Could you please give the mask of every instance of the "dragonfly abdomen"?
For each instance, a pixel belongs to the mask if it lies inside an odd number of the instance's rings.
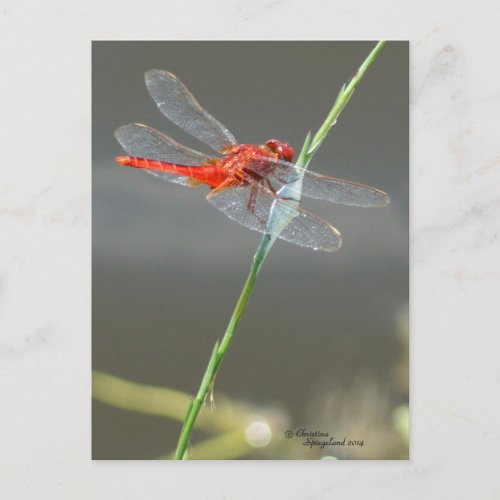
[[[227,171],[223,168],[213,165],[191,166],[179,165],[158,160],[153,160],[144,158],[125,156],[117,156],[115,159],[117,163],[131,167],[171,174],[189,177],[197,180],[211,187],[216,187],[224,181],[228,175]]]

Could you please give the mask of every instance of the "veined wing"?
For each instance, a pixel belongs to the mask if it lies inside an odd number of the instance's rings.
[[[229,130],[210,114],[204,110],[187,88],[176,76],[164,70],[153,69],[146,72],[145,77],[146,84],[150,94],[160,110],[168,119],[187,132],[221,153],[225,148],[236,144],[236,140]]]
[[[336,251],[341,245],[342,239],[338,230],[317,216],[302,209],[295,204],[280,198],[264,187],[263,183],[254,183],[247,186],[232,186],[228,180],[225,187],[221,186],[207,196],[208,201],[230,218],[248,228],[266,234],[270,234],[279,227],[281,220],[283,224],[289,222],[279,235],[280,238],[297,245],[323,251]],[[268,227],[272,218],[273,228]],[[273,215],[270,219],[271,211]]]
[[[302,195],[310,198],[323,200],[338,204],[363,207],[383,207],[390,203],[390,199],[387,193],[373,187],[351,181],[323,175],[307,170],[285,161],[266,157],[262,157],[246,164],[245,167],[268,179],[275,191],[279,191],[282,186],[291,184],[302,176]],[[297,187],[297,196],[299,193],[300,183]]]
[[[126,152],[131,156],[156,160],[182,165],[200,165],[213,158],[207,155],[186,147],[177,142],[173,139],[159,131],[145,125],[135,123],[122,126],[115,131],[115,137]],[[175,175],[167,173],[144,169],[144,171],[156,177],[178,184],[190,186],[192,182],[189,177]]]
[[[119,127],[115,132],[115,137],[123,148],[129,155],[144,158],[152,159],[182,165],[200,165],[213,158],[205,154],[186,147],[176,141],[165,134],[148,126],[141,124],[135,123]]]

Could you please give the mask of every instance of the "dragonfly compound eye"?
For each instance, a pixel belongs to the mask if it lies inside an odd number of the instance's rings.
[[[288,144],[275,139],[273,139],[266,142],[266,146],[270,148],[273,152],[278,154],[279,158],[289,162],[292,160],[295,153],[293,147]]]

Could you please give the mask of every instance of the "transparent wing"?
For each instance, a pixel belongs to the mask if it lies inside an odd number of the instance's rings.
[[[363,207],[384,207],[390,202],[389,196],[384,192],[376,188],[351,181],[322,175],[299,167],[289,162],[267,157],[263,157],[248,163],[244,166],[269,180],[275,192],[285,185],[289,185],[303,175],[301,195],[311,198],[323,200],[338,204]],[[298,182],[297,190],[301,187]]]
[[[219,152],[232,145],[236,144],[236,140],[229,130],[206,111],[205,111],[186,87],[176,76],[164,70],[153,69],[146,72],[145,77],[146,84],[150,94],[160,110],[167,118],[190,134]]]
[[[177,142],[165,134],[146,125],[134,123],[119,127],[115,132],[115,137],[123,148],[129,155],[133,156],[183,165],[200,165],[212,158],[214,158],[186,147]]]
[[[213,158],[204,154],[186,147],[177,142],[173,139],[159,131],[145,125],[135,123],[122,126],[115,131],[115,137],[126,152],[132,156],[182,165],[200,165]],[[192,180],[188,177],[175,175],[167,173],[144,169],[147,173],[163,180],[186,186],[192,186]]]
[[[145,169],[141,170],[145,172],[158,178],[162,180],[181,185],[191,187],[196,187],[200,184],[195,184],[190,177],[182,176],[161,172]]]
[[[341,245],[342,239],[338,230],[320,218],[277,196],[267,189],[260,183],[255,183],[248,186],[235,186],[219,187],[207,196],[208,201],[230,218],[250,229],[267,234],[272,233],[289,221],[289,222],[278,237],[282,239],[300,246],[331,252],[337,250]]]

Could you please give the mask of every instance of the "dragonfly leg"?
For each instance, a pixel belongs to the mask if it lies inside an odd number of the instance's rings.
[[[277,195],[277,192],[272,185],[269,179],[267,178],[265,179],[269,189],[274,195]]]
[[[257,191],[257,187],[255,184],[251,189],[247,204],[247,209],[254,214]]]
[[[265,225],[267,222],[267,220],[261,217],[259,217],[259,215],[255,213],[256,205],[256,201],[259,188],[260,187],[262,187],[262,183],[258,183],[253,185],[252,186],[249,198],[247,204],[247,208],[249,212],[253,214],[253,215],[261,224]]]

